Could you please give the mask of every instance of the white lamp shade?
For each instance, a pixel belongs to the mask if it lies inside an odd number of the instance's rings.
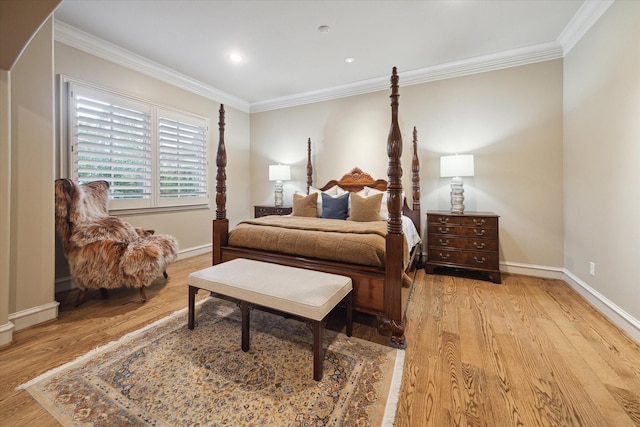
[[[269,181],[285,181],[290,180],[290,165],[282,165],[269,165]]]
[[[440,159],[440,177],[453,177],[474,176],[474,155],[451,155],[449,156],[442,156]]]

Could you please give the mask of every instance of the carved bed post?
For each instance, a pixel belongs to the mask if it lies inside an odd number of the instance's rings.
[[[382,322],[383,327],[391,330],[390,344],[395,347],[406,348],[401,298],[402,278],[403,272],[402,257],[404,252],[403,247],[404,243],[401,214],[403,201],[402,196],[402,169],[401,165],[402,145],[402,138],[398,122],[398,77],[396,67],[393,67],[391,79],[391,87],[392,91],[391,98],[392,119],[387,144],[387,152],[389,160],[388,169],[387,201],[389,216],[387,223],[386,250],[386,265],[384,295],[384,304],[385,318]]]
[[[420,175],[419,177],[420,168],[419,161],[417,153],[417,129],[414,125],[413,132],[413,145],[412,168],[412,210],[416,212],[420,213]],[[420,226],[421,222],[420,218],[417,219],[419,220],[415,221],[418,234],[421,234]]]
[[[313,170],[311,158],[311,140],[312,139],[308,138],[307,147],[308,152],[307,167],[307,194],[309,194],[310,187],[312,186],[313,182],[312,176],[313,172]]]
[[[226,216],[226,170],[227,158],[224,138],[225,124],[225,114],[224,105],[221,103],[219,111],[219,140],[217,149],[216,160],[217,171],[216,178],[216,216],[213,222],[212,245],[213,258],[211,263],[214,265],[221,262],[221,246],[227,246],[229,225]]]

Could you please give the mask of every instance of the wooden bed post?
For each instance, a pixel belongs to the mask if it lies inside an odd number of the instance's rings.
[[[413,132],[413,145],[412,168],[412,210],[416,212],[420,213],[420,175],[419,177],[420,168],[419,161],[417,153],[417,129],[414,125]],[[421,225],[421,218],[415,221],[416,228],[419,235],[421,234],[420,223]]]
[[[216,160],[217,171],[216,178],[216,216],[212,226],[213,227],[212,240],[213,251],[212,265],[221,263],[221,246],[227,246],[229,226],[228,220],[226,217],[226,170],[227,158],[224,138],[225,124],[225,114],[224,105],[221,103],[219,111],[219,141],[217,149]]]
[[[312,178],[313,170],[311,158],[311,140],[312,139],[308,138],[307,147],[308,154],[307,165],[307,194],[309,194],[310,187],[312,186],[313,180]]]
[[[387,144],[387,152],[389,160],[388,171],[387,203],[389,215],[387,223],[386,250],[387,257],[386,264],[384,294],[384,308],[385,316],[382,320],[382,327],[391,330],[390,345],[399,348],[405,348],[404,326],[402,309],[401,296],[403,269],[402,257],[404,252],[403,247],[404,243],[401,214],[402,210],[402,169],[401,165],[402,145],[402,138],[398,122],[398,77],[396,67],[393,67],[391,79],[391,87],[392,91],[391,98],[392,119]]]

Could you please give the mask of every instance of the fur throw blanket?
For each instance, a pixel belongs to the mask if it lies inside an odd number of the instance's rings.
[[[92,288],[115,288],[126,286],[141,288],[148,285],[166,270],[167,265],[176,259],[178,251],[178,243],[172,235],[155,235],[153,231],[137,228],[117,217],[108,215],[108,194],[109,184],[105,181],[98,181],[80,185],[68,179],[60,179],[55,181],[55,219],[56,229],[62,240],[65,255],[68,260],[72,277],[81,290]]]

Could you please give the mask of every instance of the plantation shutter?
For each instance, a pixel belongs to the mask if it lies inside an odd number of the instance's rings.
[[[74,80],[66,80],[68,91],[67,103],[69,114],[68,125],[63,129],[69,140],[69,176],[80,183],[102,180],[109,181],[110,210],[119,210],[175,207],[179,208],[208,206],[209,200],[209,139],[207,118],[102,89]]]
[[[152,155],[151,110],[149,106],[126,98],[72,84],[70,95],[73,178],[82,183],[98,180],[107,180],[110,185],[111,208],[151,207],[152,189]]]
[[[207,173],[208,169],[207,140],[208,125],[206,119],[166,110],[158,109],[159,181],[159,198],[158,205],[163,206],[208,203],[208,196]]]

